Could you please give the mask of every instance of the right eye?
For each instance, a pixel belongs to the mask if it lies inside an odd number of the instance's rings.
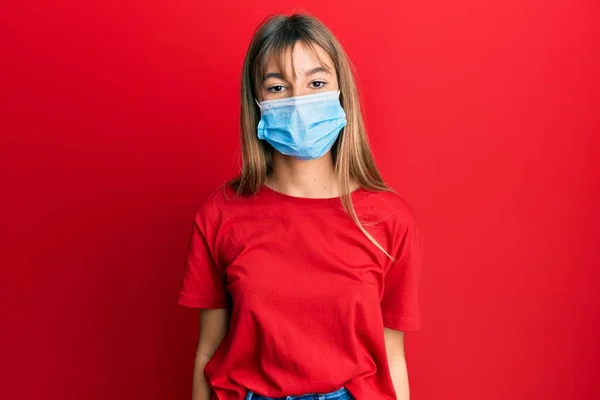
[[[275,86],[271,86],[268,90],[271,92],[276,93],[281,93],[279,92],[283,91],[284,87],[283,85],[273,85]]]

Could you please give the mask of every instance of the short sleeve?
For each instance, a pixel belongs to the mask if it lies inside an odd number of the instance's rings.
[[[227,302],[226,281],[222,271],[217,264],[211,244],[214,243],[214,235],[206,223],[203,215],[199,212],[195,217],[188,244],[186,264],[184,277],[178,300],[178,304],[189,307],[198,308],[227,308]]]
[[[393,236],[392,241],[392,255],[396,258],[396,262],[391,262],[384,275],[384,287],[381,305],[384,327],[401,331],[415,331],[420,329],[419,284],[423,258],[423,237],[414,215],[410,209],[407,208],[399,211],[395,226],[391,231]]]

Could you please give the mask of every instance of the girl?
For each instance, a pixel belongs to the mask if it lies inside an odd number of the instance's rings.
[[[184,279],[178,302],[182,305],[200,309],[200,333],[194,371],[193,400],[286,399],[327,399],[346,400],[409,399],[409,390],[402,333],[419,329],[418,283],[422,259],[422,236],[410,206],[386,186],[374,163],[365,131],[350,62],[335,36],[317,19],[307,15],[269,17],[255,32],[244,61],[241,91],[241,140],[243,163],[240,176],[212,193],[199,207],[193,224]]]

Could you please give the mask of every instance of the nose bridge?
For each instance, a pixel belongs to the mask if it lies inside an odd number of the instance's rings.
[[[309,87],[306,86],[307,79],[304,75],[304,71],[296,69],[296,76],[294,81],[294,77],[290,74],[289,80],[290,88],[289,88],[291,96],[300,96],[312,93],[311,92]]]
[[[303,87],[298,80],[296,82],[292,82],[291,87],[291,95],[294,96],[302,96],[300,95],[308,94],[308,89]]]
[[[300,96],[307,95],[312,93],[310,89],[304,85],[300,84],[293,84],[291,89],[290,87],[290,90],[291,96]]]

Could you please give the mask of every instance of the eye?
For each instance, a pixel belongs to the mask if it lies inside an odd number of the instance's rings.
[[[268,91],[275,93],[279,93],[283,90],[284,86],[282,85],[275,85],[267,89],[270,90]]]
[[[327,83],[328,82],[320,81],[315,81],[311,82],[312,87],[318,89],[324,87]],[[316,84],[317,84],[317,86],[313,86]]]

